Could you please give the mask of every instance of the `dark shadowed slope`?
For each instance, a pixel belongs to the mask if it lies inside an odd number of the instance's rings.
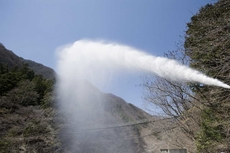
[[[6,49],[4,45],[0,43],[0,63],[7,65],[10,68],[15,66],[19,66],[20,67],[24,64],[28,64],[31,69],[35,72],[35,74],[43,75],[46,79],[53,79],[55,75],[55,74],[54,70],[39,63],[33,62],[35,61],[27,60],[23,59],[23,58],[18,56],[11,51],[7,49]]]

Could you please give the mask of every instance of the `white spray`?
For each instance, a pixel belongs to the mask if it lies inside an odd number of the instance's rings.
[[[74,77],[74,79],[86,79],[93,82],[103,82],[110,77],[107,76],[115,73],[116,70],[120,70],[125,68],[137,70],[150,72],[160,76],[169,80],[176,81],[197,82],[208,85],[212,85],[221,87],[226,88],[230,88],[230,86],[216,79],[210,78],[199,72],[186,66],[182,65],[176,61],[161,57],[157,57],[148,54],[136,49],[127,46],[111,43],[97,42],[84,40],[80,40],[75,42],[74,44],[68,47],[62,49],[59,55],[58,71],[62,77],[67,77],[66,79],[70,79],[69,77]]]
[[[83,40],[75,42],[73,45],[66,46],[59,50],[57,70],[58,74],[58,86],[57,90],[59,97],[61,115],[67,123],[61,131],[64,146],[71,152],[124,152],[128,153],[137,152],[145,152],[137,145],[139,140],[135,136],[130,139],[132,128],[126,129],[111,129],[100,131],[87,131],[87,129],[91,129],[99,127],[108,127],[108,124],[118,124],[122,123],[122,119],[111,110],[114,105],[107,101],[108,95],[100,92],[99,90],[89,84],[88,81],[96,85],[108,84],[116,73],[120,73],[129,69],[137,71],[143,71],[152,73],[173,81],[181,81],[198,82],[209,85],[214,85],[226,88],[230,88],[229,86],[215,79],[206,76],[199,72],[181,64],[176,61],[160,57],[156,57],[130,47],[117,44]]]

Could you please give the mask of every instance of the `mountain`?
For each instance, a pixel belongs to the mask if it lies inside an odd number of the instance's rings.
[[[54,70],[48,67],[30,60],[26,60],[21,57],[18,56],[11,51],[7,49],[6,49],[4,45],[0,43],[0,63],[7,65],[10,68],[17,66],[21,67],[24,64],[28,64],[31,69],[35,72],[35,74],[43,75],[46,79],[53,79],[55,77],[55,73]]]
[[[138,126],[137,121],[145,120],[153,117],[142,110],[118,97],[112,94],[102,92],[90,83],[86,81],[82,81],[71,85],[73,85],[76,92],[71,92],[71,91],[64,93],[65,98],[60,101],[65,102],[60,104],[63,112],[60,117],[66,116],[63,120],[68,121],[61,124],[66,126],[62,126],[60,139],[62,140],[63,147],[64,150],[72,152],[76,151],[84,153],[93,152],[97,153],[104,152],[117,152],[136,153],[140,153],[145,152],[145,143],[140,136],[140,131],[141,126]],[[68,99],[68,102],[65,100]]]
[[[139,108],[110,93],[104,93],[102,92],[90,83],[86,81],[82,81],[78,82],[72,82],[70,86],[60,92],[64,98],[59,100],[61,108],[62,108],[58,118],[60,127],[60,138],[62,146],[62,152],[75,152],[73,151],[84,153],[116,152],[135,153],[153,152],[160,153],[160,149],[172,148],[177,149],[185,148],[191,153],[195,152],[193,142],[188,138],[186,136],[177,125],[174,119],[158,116],[153,116],[145,112]],[[72,92],[73,88],[75,92]]]
[[[54,78],[55,73],[52,69],[32,61],[23,59],[7,49],[0,43],[0,138],[0,153],[11,152],[37,152],[41,153],[46,152],[66,153],[71,152],[92,153],[110,152],[133,153],[154,152],[159,153],[160,149],[171,148],[185,148],[192,153],[193,148],[193,144],[177,126],[173,119],[164,117],[150,115],[137,107],[110,93],[103,93],[93,85],[86,81],[82,81],[75,83],[71,83],[75,91],[79,91],[77,98],[75,93],[68,89],[64,91],[64,100],[54,91],[54,81],[49,79]],[[31,73],[31,68],[37,75]],[[30,67],[24,66],[25,62]],[[16,66],[20,68],[12,68]]]

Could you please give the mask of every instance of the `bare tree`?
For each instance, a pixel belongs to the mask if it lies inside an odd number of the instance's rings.
[[[191,90],[191,89],[188,83],[181,83],[172,81],[156,76],[149,76],[151,77],[146,76],[143,81],[144,93],[144,100],[156,106],[161,109],[161,110],[167,117],[171,117],[175,122],[173,122],[179,126],[189,139],[190,138],[193,142],[195,139],[195,134],[199,127],[199,111],[202,107],[199,101]],[[190,59],[186,55],[182,46],[182,43],[178,43],[178,48],[176,51],[172,51],[166,54],[165,53],[165,57],[179,61],[183,64],[188,65]]]

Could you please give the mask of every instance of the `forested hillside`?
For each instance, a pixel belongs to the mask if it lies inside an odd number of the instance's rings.
[[[175,126],[174,122],[171,118],[167,118],[156,116],[152,116],[133,105],[124,101],[123,99],[112,94],[104,93],[99,90],[88,82],[80,82],[76,85],[75,89],[81,89],[81,84],[88,88],[88,93],[84,95],[83,99],[87,99],[93,111],[87,113],[79,107],[73,108],[75,113],[69,115],[73,115],[78,118],[72,121],[70,117],[63,116],[57,105],[59,96],[55,95],[54,89],[55,85],[55,79],[45,79],[42,75],[38,75],[26,64],[22,64],[17,55],[5,49],[5,46],[0,53],[2,55],[0,67],[0,153],[15,152],[37,152],[41,153],[46,152],[69,152],[73,151],[86,152],[128,152],[132,153],[153,152],[160,152],[160,149],[164,148],[167,142],[167,147],[174,148],[187,148],[190,152],[194,147],[190,140],[186,138],[184,134]]]
[[[227,89],[196,83],[182,83],[174,82],[154,76],[153,78],[147,78],[145,81],[144,86],[147,91],[145,94],[145,99],[161,108],[164,113],[177,121],[178,125],[186,135],[196,146],[197,152],[201,153],[226,152],[230,152],[230,102],[229,89]],[[230,64],[230,0],[220,0],[213,4],[208,4],[200,9],[200,11],[191,18],[191,22],[187,24],[188,29],[187,29],[184,43],[178,43],[178,49],[164,54],[168,58],[175,59],[184,64],[189,65],[207,75],[220,80],[230,85],[230,72],[229,68]]]
[[[190,65],[208,75],[223,81],[228,84],[230,84],[230,68],[229,70],[230,62],[230,0],[220,0],[213,5],[206,5],[205,7],[201,8],[199,12],[191,18],[191,22],[187,24],[189,29],[186,32],[185,49],[186,55],[190,56]],[[229,90],[215,87],[211,87],[205,86],[198,84],[191,85],[191,86],[196,96],[200,101],[202,109],[200,113],[200,130],[197,134],[196,139],[197,146],[199,152],[230,151],[230,137],[229,132],[230,128],[230,97]]]
[[[53,152],[58,149],[57,144],[56,132],[53,121],[53,110],[52,106],[53,102],[52,89],[53,91],[54,80],[48,80],[44,78],[40,75],[35,75],[34,73],[26,64],[21,67],[14,67],[8,68],[8,66],[0,63],[0,131],[0,152]]]
[[[68,114],[81,116],[76,121],[72,121],[68,116],[63,116],[56,106],[59,96],[55,95],[54,91],[55,81],[55,72],[51,69],[35,62],[19,57],[0,44],[0,152],[69,152],[73,151],[86,152],[160,152],[160,149],[174,148],[181,149],[185,148],[190,153],[197,153],[230,152],[230,98],[229,89],[227,89],[196,83],[182,83],[174,82],[158,77],[146,78],[145,83],[142,85],[146,88],[144,99],[156,105],[165,113],[165,117],[151,116],[133,105],[114,95],[101,92],[90,83],[87,86],[89,92],[85,95],[89,101],[90,107],[94,108],[92,112],[83,114],[84,110],[77,108],[70,108],[76,110],[75,114]],[[219,0],[218,2],[204,6],[192,17],[190,22],[188,23],[184,42],[178,46],[178,50],[168,52],[164,55],[168,58],[177,60],[182,63],[198,70],[211,77],[216,78],[230,85],[230,0]],[[75,87],[80,89],[82,82]],[[106,106],[100,109],[100,105]],[[103,113],[96,111],[101,109]],[[102,125],[100,121],[104,121]]]

